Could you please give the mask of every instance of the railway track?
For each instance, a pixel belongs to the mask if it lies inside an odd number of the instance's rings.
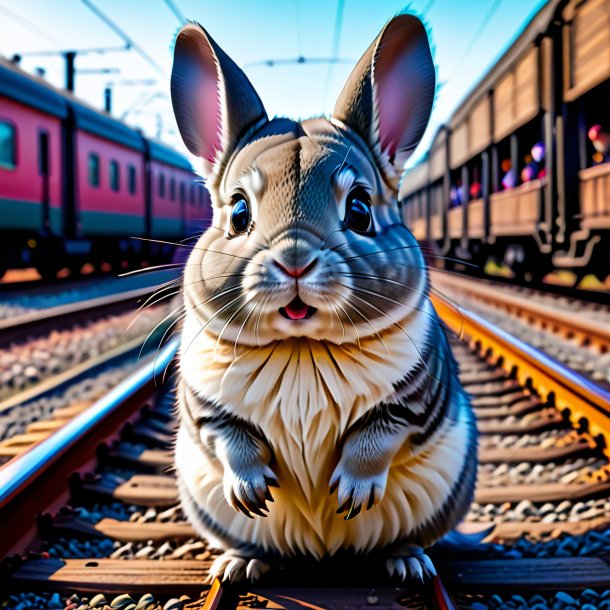
[[[520,289],[499,283],[473,279],[457,273],[431,271],[432,286],[458,305],[463,305],[494,323],[510,333],[517,336],[587,377],[592,381],[606,389],[610,389],[610,308],[604,305],[586,302],[528,289]]]
[[[167,269],[148,269],[117,277],[109,276],[100,276],[48,281],[42,280],[13,283],[0,282],[0,320],[16,320],[21,316],[38,313],[65,305],[86,302],[102,297],[111,297],[116,294],[143,289],[152,291],[155,287],[180,277],[176,270],[170,264]],[[5,326],[10,324],[5,322]]]
[[[0,349],[5,347],[28,336],[34,337],[82,324],[94,319],[117,314],[136,309],[141,302],[149,297],[154,293],[156,286],[148,286],[141,287],[108,295],[63,304],[45,308],[0,320]]]
[[[610,454],[605,442],[610,431],[610,393],[464,309],[459,311],[448,301],[435,297],[435,305],[446,324],[462,337],[453,346],[461,366],[461,379],[473,398],[481,434],[481,463],[477,491],[463,530],[487,533],[484,543],[457,551],[441,544],[430,552],[443,580],[422,588],[415,584],[400,586],[384,577],[383,561],[354,562],[347,558],[314,564],[301,561],[254,586],[234,587],[214,582],[210,589],[203,583],[216,552],[196,537],[177,506],[175,482],[168,472],[173,425],[171,383],[155,384],[155,378],[171,362],[176,346],[171,342],[157,357],[99,401],[17,459],[0,468],[0,556],[5,557],[1,587],[6,608],[94,608],[155,609],[264,607],[273,608],[326,608],[380,606],[423,608],[567,608],[610,608]]]
[[[74,303],[69,303],[0,322],[0,464],[22,453],[63,425],[72,417],[84,410],[138,365],[138,360],[156,348],[167,327],[172,321],[170,316],[166,321],[168,306],[156,305],[137,313],[137,308],[145,299],[154,301],[153,287],[147,286],[125,292]]]

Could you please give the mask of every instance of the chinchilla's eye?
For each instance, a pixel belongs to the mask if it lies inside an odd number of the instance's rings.
[[[373,219],[370,206],[371,206],[369,195],[362,189],[356,189],[350,193],[347,200],[346,213],[346,217],[345,221],[349,229],[358,233],[367,234],[371,233],[373,229]]]
[[[235,198],[231,212],[231,223],[233,231],[237,234],[242,233],[248,230],[250,223],[250,209],[247,201],[242,195]]]

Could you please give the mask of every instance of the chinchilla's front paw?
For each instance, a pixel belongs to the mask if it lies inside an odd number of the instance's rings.
[[[266,463],[256,461],[233,469],[225,468],[224,479],[224,492],[227,502],[237,510],[252,518],[253,514],[263,517],[268,516],[261,511],[268,511],[266,501],[274,502],[269,487],[279,487],[279,481],[271,468]]]
[[[361,468],[350,463],[349,459],[342,458],[332,474],[330,481],[330,494],[337,490],[338,504],[337,515],[346,512],[345,520],[352,519],[360,513],[363,507],[368,511],[379,503],[385,492],[389,468],[380,468],[376,473],[374,469],[368,468],[366,472]]]

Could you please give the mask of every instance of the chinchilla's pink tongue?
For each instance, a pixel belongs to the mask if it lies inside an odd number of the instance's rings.
[[[308,312],[309,306],[303,302],[297,297],[289,304],[285,306],[285,310],[290,319],[297,320],[304,319]]]

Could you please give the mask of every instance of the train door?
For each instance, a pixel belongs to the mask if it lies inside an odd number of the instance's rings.
[[[49,132],[40,129],[38,138],[39,160],[39,174],[41,177],[41,190],[42,216],[44,231],[47,232],[50,230],[50,163]]]

